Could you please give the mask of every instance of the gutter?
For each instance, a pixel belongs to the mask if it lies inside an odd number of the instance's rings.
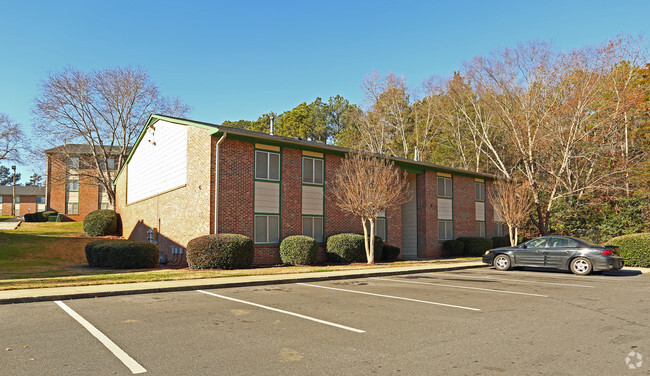
[[[219,171],[220,143],[227,137],[227,133],[225,131],[218,141],[217,140],[215,155],[216,153],[215,170],[215,194],[214,201],[215,205],[214,216],[214,234],[218,234],[218,229],[219,195]]]

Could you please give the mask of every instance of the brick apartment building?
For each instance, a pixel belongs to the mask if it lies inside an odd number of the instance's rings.
[[[116,180],[116,209],[122,216],[124,237],[135,240],[149,240],[155,228],[162,253],[168,255],[178,248],[184,248],[192,238],[211,233],[240,233],[255,240],[255,264],[279,264],[279,243],[286,236],[304,234],[314,237],[321,243],[330,235],[346,232],[362,233],[362,226],[358,219],[344,213],[324,193],[348,149],[340,147],[194,121],[152,114]],[[401,247],[403,259],[441,257],[443,241],[461,236],[490,236],[501,233],[502,226],[495,224],[495,214],[485,194],[492,184],[493,176],[429,163],[399,158],[391,159],[407,173],[414,199],[378,219],[378,234],[389,244]],[[322,250],[318,259],[325,258]]]
[[[45,211],[45,188],[38,186],[16,186],[15,216],[23,216],[28,213],[32,213]],[[7,216],[12,214],[11,205],[12,207],[13,190],[13,186],[0,186],[0,215]]]
[[[67,220],[82,221],[88,213],[98,209],[113,209],[113,208],[103,187],[94,177],[96,165],[91,155],[91,145],[66,144],[45,151],[47,176],[45,194],[47,208],[63,214]],[[116,158],[108,158],[107,168],[115,171],[117,166]]]

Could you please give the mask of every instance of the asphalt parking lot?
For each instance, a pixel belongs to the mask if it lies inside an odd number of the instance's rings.
[[[601,375],[650,374],[650,275],[624,270],[615,274],[580,277],[564,272],[522,270],[499,272],[488,268],[373,278],[123,296],[50,302],[28,303],[0,306],[0,343],[1,348],[0,375],[303,375],[358,375],[377,374],[430,375],[543,374],[566,375]]]

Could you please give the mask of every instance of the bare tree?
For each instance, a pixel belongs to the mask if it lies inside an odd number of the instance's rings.
[[[360,219],[363,225],[367,260],[369,264],[374,264],[374,243],[376,218],[382,213],[406,202],[410,199],[408,192],[408,182],[404,173],[386,158],[361,152],[354,152],[347,155],[337,172],[328,190],[330,196],[342,210],[349,212]]]
[[[95,180],[104,187],[111,204],[115,203],[115,194],[112,183],[116,174],[125,162],[130,149],[148,118],[153,112],[173,116],[183,116],[191,109],[178,99],[163,97],[146,72],[139,68],[121,67],[87,73],[71,68],[50,74],[40,85],[41,94],[34,100],[35,131],[52,145],[81,143],[89,146],[88,150],[90,159],[80,172]],[[115,159],[115,170],[108,168],[110,159]],[[74,156],[70,151],[68,157]]]
[[[19,157],[19,152],[24,141],[24,135],[19,124],[14,122],[9,116],[3,113],[0,113],[0,161],[6,160],[9,161],[18,161]]]
[[[508,227],[511,246],[517,245],[518,235],[518,229],[524,225],[528,219],[532,202],[530,190],[526,183],[520,183],[510,180],[501,180],[496,182],[488,192],[493,208],[501,219]]]

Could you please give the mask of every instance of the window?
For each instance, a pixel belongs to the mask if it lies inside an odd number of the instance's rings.
[[[115,159],[111,158],[109,158],[108,161],[108,169],[111,170],[115,170]],[[99,166],[101,170],[105,170],[105,168],[106,164],[104,160],[100,160],[99,162]]]
[[[307,157],[303,157],[303,173],[302,182],[308,184],[323,184],[323,160],[314,158]]]
[[[439,239],[442,240],[452,240],[454,236],[453,235],[453,222],[449,221],[440,221],[438,222],[439,226]]]
[[[539,239],[534,239],[526,243],[526,247],[531,248],[546,248],[547,246],[547,238],[537,238]]]
[[[475,182],[476,200],[477,201],[485,201],[485,183],[483,182]]]
[[[72,157],[66,159],[66,164],[69,169],[78,169],[79,167],[79,157]]]
[[[3,201],[2,202],[3,198],[0,194],[0,203],[4,202]]]
[[[323,229],[323,217],[302,217],[302,234],[314,238],[318,242],[324,242]]]
[[[76,178],[69,178],[67,186],[67,191],[79,191],[79,180]]]
[[[100,184],[98,187],[98,196],[99,194],[98,201],[98,205],[99,209],[113,209],[113,208],[110,204],[107,193],[106,192],[104,186]]]
[[[571,239],[561,238],[552,238],[551,242],[549,246],[549,247],[554,248],[575,248],[579,246],[579,244],[575,241]]]
[[[273,180],[278,181],[280,180],[280,153],[275,153],[263,151],[256,151],[255,166],[255,179]]]
[[[274,244],[279,243],[279,215],[255,215],[255,243],[272,243]]]
[[[376,236],[379,236],[385,243],[386,241],[387,233],[386,224],[386,218],[377,218],[376,221],[375,228],[375,232]]]
[[[15,202],[16,204],[20,204],[20,196],[16,196],[15,198]]]
[[[438,197],[447,197],[451,198],[453,196],[452,191],[452,178],[448,177],[438,177]]]
[[[480,237],[485,237],[486,235],[486,233],[485,222],[477,222],[477,236]]]
[[[45,204],[45,197],[43,196],[37,196],[36,201],[37,204]]]
[[[77,203],[68,203],[66,209],[66,214],[79,214],[79,204]]]
[[[494,225],[494,236],[496,237],[500,237],[505,236],[503,223],[497,222]]]

